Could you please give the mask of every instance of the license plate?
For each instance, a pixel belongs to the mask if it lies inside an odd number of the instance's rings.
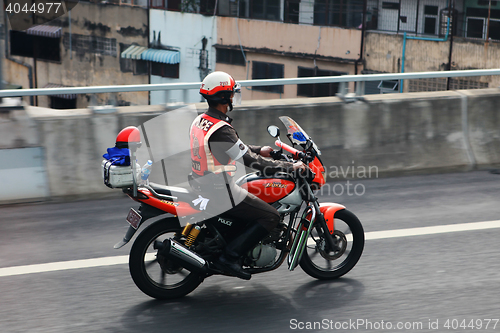
[[[142,218],[141,215],[132,208],[131,208],[126,219],[129,224],[135,229],[137,229]]]

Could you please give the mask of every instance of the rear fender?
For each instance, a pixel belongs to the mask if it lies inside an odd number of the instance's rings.
[[[142,217],[141,221],[136,229],[131,226],[130,225],[128,229],[125,236],[121,241],[114,245],[114,249],[118,249],[122,247],[128,243],[143,223],[147,220],[154,217],[168,213],[157,209],[153,207],[143,204],[139,210]],[[173,223],[180,228],[180,223],[178,217],[169,215],[153,223]]]
[[[320,211],[323,215],[330,233],[332,233],[333,235],[334,229],[334,216],[336,212],[341,210],[346,209],[346,207],[342,205],[335,203],[321,203],[319,204],[320,208]]]

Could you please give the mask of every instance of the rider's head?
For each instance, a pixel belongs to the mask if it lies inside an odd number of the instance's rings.
[[[240,85],[235,81],[231,75],[221,71],[216,71],[206,76],[203,81],[200,88],[200,93],[207,101],[210,107],[217,107],[217,105],[228,105],[230,112],[233,108],[233,96],[234,98],[234,104],[239,105],[241,101],[241,94]]]

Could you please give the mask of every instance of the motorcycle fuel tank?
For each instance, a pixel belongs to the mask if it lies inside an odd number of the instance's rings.
[[[255,174],[247,176],[237,182],[242,188],[246,189],[249,193],[253,194],[267,203],[273,203],[285,197],[290,194],[294,190],[296,185],[294,181],[290,179],[282,178],[265,178]]]

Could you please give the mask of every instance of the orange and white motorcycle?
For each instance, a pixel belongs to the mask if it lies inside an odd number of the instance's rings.
[[[268,126],[268,132],[276,139],[276,144],[280,149],[273,152],[272,157],[276,159],[301,160],[310,166],[312,172],[305,174],[278,173],[271,176],[266,176],[257,172],[248,174],[238,179],[237,184],[276,208],[280,214],[281,220],[278,226],[252,250],[241,259],[244,270],[252,274],[263,273],[276,269],[287,259],[288,269],[292,271],[299,265],[308,274],[317,279],[327,280],[341,277],[354,267],[362,254],[364,246],[364,230],[358,218],[343,206],[336,203],[320,203],[314,193],[325,184],[325,169],[320,158],[320,150],[303,129],[289,117],[280,117],[288,132],[287,136],[297,149],[280,141],[278,126]],[[145,294],[158,299],[168,299],[181,297],[193,291],[206,277],[224,274],[213,265],[214,260],[221,254],[225,245],[245,227],[223,214],[206,219],[200,218],[200,214],[206,214],[195,205],[199,196],[189,189],[153,184],[137,185],[135,166],[132,162],[133,186],[121,186],[124,192],[140,204],[138,211],[131,209],[127,218],[130,226],[125,238],[114,247],[119,248],[128,243],[139,227],[148,219],[164,215],[146,228],[138,235],[131,249],[129,260],[130,273],[135,283]],[[134,161],[134,142],[129,142]],[[106,182],[110,184],[109,167]]]

